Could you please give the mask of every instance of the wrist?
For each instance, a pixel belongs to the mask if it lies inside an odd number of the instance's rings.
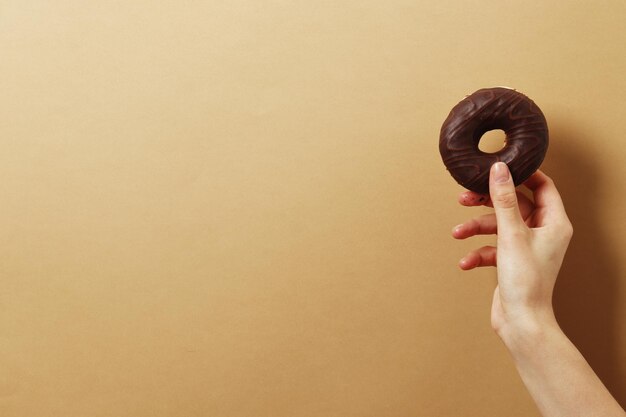
[[[495,331],[502,340],[507,348],[514,357],[527,355],[537,348],[550,334],[561,331],[553,312],[552,308],[542,310],[536,309],[518,313],[514,317],[504,321]]]

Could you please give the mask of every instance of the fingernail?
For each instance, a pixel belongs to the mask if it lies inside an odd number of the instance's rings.
[[[508,181],[510,177],[510,174],[508,168],[506,164],[502,162],[497,162],[496,164],[495,162],[494,173],[494,179],[496,183],[504,183]]]
[[[453,234],[455,234],[459,232],[463,224],[460,224],[456,226],[452,229]]]
[[[465,269],[465,268],[467,265],[467,260],[465,258],[461,258],[458,264],[460,269]]]

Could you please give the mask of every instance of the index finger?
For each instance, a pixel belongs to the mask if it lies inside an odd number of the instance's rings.
[[[538,208],[546,208],[550,212],[560,215],[566,215],[562,199],[552,179],[540,170],[538,170],[528,178],[523,184],[533,192],[535,204]]]

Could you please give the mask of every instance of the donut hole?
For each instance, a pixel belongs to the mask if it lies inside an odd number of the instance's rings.
[[[486,132],[480,139],[478,146],[479,150],[485,153],[495,153],[502,149],[505,145],[506,135],[504,131],[500,129],[495,129]]]

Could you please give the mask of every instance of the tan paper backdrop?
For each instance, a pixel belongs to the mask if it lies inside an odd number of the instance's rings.
[[[551,130],[551,146],[543,168],[557,180],[576,231],[558,286],[555,303],[560,323],[623,405],[626,401],[626,231],[625,72],[626,2],[615,1],[383,1],[1,0],[0,5],[0,413],[3,417],[64,416],[358,417],[365,416],[538,416],[501,343],[489,327],[489,310],[495,279],[494,269],[462,273],[456,261],[472,248],[493,241],[492,236],[459,243],[450,237],[451,226],[488,209],[458,207],[455,196],[461,190],[444,169],[437,150],[440,125],[457,100],[479,88],[507,84],[531,96],[545,112]]]

